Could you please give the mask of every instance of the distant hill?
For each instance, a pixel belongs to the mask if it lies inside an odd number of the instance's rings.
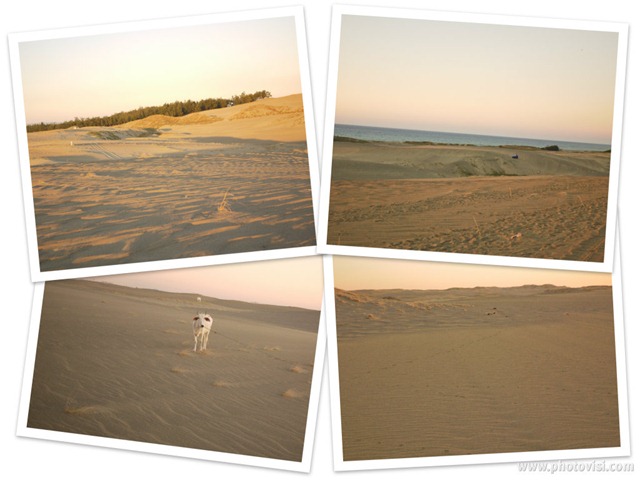
[[[43,131],[76,127],[99,126],[105,127],[119,125],[157,115],[172,117],[180,117],[193,113],[222,108],[229,106],[253,102],[262,99],[272,97],[269,91],[263,90],[248,94],[243,92],[239,95],[234,95],[230,99],[220,98],[212,98],[196,101],[189,100],[166,103],[161,106],[140,107],[134,110],[116,113],[112,115],[100,117],[80,118],[58,123],[40,123],[27,125],[27,132]]]

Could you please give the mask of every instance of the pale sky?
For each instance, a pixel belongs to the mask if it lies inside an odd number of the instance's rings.
[[[322,258],[317,256],[193,268],[96,277],[91,279],[133,287],[147,288],[170,292],[191,293],[219,298],[274,305],[294,306],[320,311],[322,302],[323,280]]]
[[[595,285],[611,285],[611,274],[516,267],[512,267],[403,260],[357,257],[333,256],[335,287],[345,290],[386,289],[399,289],[440,290],[450,288],[471,288],[479,286],[492,287],[507,287],[531,284],[535,285],[552,284],[557,286],[576,287]]]
[[[609,144],[611,140],[618,33],[529,27],[342,15],[336,110],[336,123],[397,128]]]
[[[33,123],[72,120],[76,117],[103,116],[144,106],[152,106],[189,99],[228,98],[236,94],[267,90],[277,97],[302,92],[301,87],[294,16],[207,25],[49,40],[22,42],[19,46],[27,125]]]

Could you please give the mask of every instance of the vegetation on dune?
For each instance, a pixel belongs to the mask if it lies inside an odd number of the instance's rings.
[[[160,132],[155,128],[144,128],[142,129],[126,131],[125,136],[135,137],[139,138],[144,137],[151,137],[160,135]],[[119,140],[122,138],[122,134],[119,134],[113,131],[91,131],[87,134],[105,140]]]
[[[79,127],[97,126],[104,127],[119,125],[138,120],[154,115],[164,115],[174,117],[178,117],[193,113],[247,103],[253,102],[260,99],[268,98],[272,96],[269,91],[263,90],[248,94],[243,92],[239,95],[234,95],[230,99],[220,98],[212,98],[196,101],[189,100],[166,103],[162,106],[142,107],[130,111],[117,113],[109,116],[85,118],[80,118],[58,123],[40,123],[27,125],[27,132],[32,132]]]
[[[404,141],[401,143],[405,144],[412,145],[438,145],[438,143],[430,141]]]
[[[334,136],[334,141],[341,142],[363,143],[372,143],[368,141],[360,139],[352,138],[354,137],[339,136],[335,135],[337,136]]]
[[[559,151],[561,150],[558,145],[549,145],[544,147],[540,147],[523,145],[499,145],[499,148],[509,149],[513,150],[517,149],[518,150],[536,150],[555,151]]]
[[[345,136],[333,135],[334,142],[366,143],[370,144],[377,143],[399,144],[413,146],[433,146],[440,147],[445,146],[468,147],[494,147],[491,145],[481,145],[465,143],[450,143],[427,141],[384,141],[366,140]],[[522,145],[495,145],[497,148],[513,150],[536,151],[549,151],[558,152],[563,150],[557,145],[549,145],[542,147]],[[602,153],[611,153],[611,149],[602,150]]]
[[[384,142],[387,143],[397,143],[414,146],[448,146],[471,147],[484,146],[480,145],[466,143],[464,144],[427,141],[400,141],[398,142]],[[560,151],[560,148],[556,145],[551,145],[543,147],[539,147],[520,145],[498,145],[497,148],[504,148],[524,150],[537,150]],[[334,135],[334,142],[368,143],[374,143],[374,141],[360,139],[351,137]]]

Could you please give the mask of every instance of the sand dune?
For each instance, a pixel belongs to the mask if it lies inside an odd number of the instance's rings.
[[[140,120],[128,123],[123,127],[146,128],[158,128],[165,127],[163,131],[164,136],[168,133],[172,136],[189,135],[205,135],[285,142],[306,142],[304,115],[301,95],[291,95],[286,97],[262,99],[255,102],[226,108],[195,113],[178,118],[156,115]],[[190,127],[186,130],[179,127],[185,125]],[[199,125],[207,125],[200,129]]]
[[[28,134],[40,264],[42,271],[314,245],[315,239],[309,168],[301,94],[173,118],[158,115],[117,127],[89,127]]]
[[[590,287],[574,289],[542,285],[505,289],[495,288],[453,289],[441,291],[408,291],[400,290],[336,292],[336,309],[344,460],[358,460],[606,447],[620,445],[617,399],[616,370],[611,287]]]
[[[253,304],[202,297],[202,302],[195,304],[196,295],[177,294],[85,281],[73,280],[46,283],[28,422],[28,427],[294,461],[301,461],[319,317],[319,312],[290,307]],[[191,319],[199,308],[214,314],[214,327],[207,351],[194,353]]]
[[[594,152],[551,152],[542,150],[492,147],[422,146],[336,142],[333,161],[328,234],[329,244],[400,249],[601,262],[604,258],[608,193],[609,154]],[[517,160],[510,157],[516,152],[520,155]]]
[[[390,143],[356,143],[336,141],[334,145],[333,155],[332,176],[334,180],[445,178],[476,176],[572,175],[581,176],[607,176],[609,172],[610,152],[549,151],[527,147],[493,147],[450,145],[421,145]],[[518,159],[511,158],[517,154]]]

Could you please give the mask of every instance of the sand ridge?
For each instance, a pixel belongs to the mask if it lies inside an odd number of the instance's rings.
[[[192,131],[196,135],[204,132],[198,125],[207,125],[206,130],[207,134],[214,136],[227,136],[236,138],[279,141],[284,142],[306,142],[304,115],[301,93],[284,97],[262,99],[255,102],[190,114],[183,117],[169,117],[161,115],[152,116],[126,124],[122,127],[154,128],[169,127],[163,131],[175,135],[187,134]],[[190,126],[188,131],[179,126]]]
[[[573,175],[578,176],[607,176],[610,168],[610,152],[565,151],[552,151],[520,146],[505,146],[501,147],[462,145],[428,145],[376,142],[358,143],[335,141],[333,150],[332,179],[341,180],[431,178],[447,178],[477,176]]]
[[[607,447],[620,445],[611,286],[572,289],[543,285],[506,289],[495,288],[455,289],[440,291],[407,291],[403,290],[336,292],[340,397],[342,413],[343,454],[345,461],[358,460]]]
[[[175,294],[80,280],[50,282],[46,283],[28,422],[28,427],[295,461],[301,460],[313,367],[319,312],[305,309],[222,300],[203,296],[200,303],[195,302],[196,294]],[[194,352],[191,319],[199,308],[215,315],[207,352]]]

